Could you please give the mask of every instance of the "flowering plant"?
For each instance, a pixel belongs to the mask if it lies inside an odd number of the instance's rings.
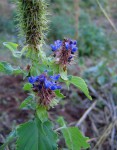
[[[79,150],[82,148],[88,149],[89,145],[87,141],[89,139],[81,134],[80,130],[76,127],[67,127],[67,126],[63,118],[61,117],[57,120],[58,124],[56,130],[53,126],[48,116],[48,109],[55,106],[59,101],[59,99],[64,98],[64,95],[60,91],[62,87],[61,84],[62,83],[66,84],[68,88],[70,84],[72,84],[79,88],[91,100],[87,86],[85,82],[82,78],[75,76],[67,75],[67,68],[69,64],[71,65],[78,50],[77,43],[75,40],[68,39],[64,39],[63,41],[58,40],[54,42],[55,43],[50,45],[53,54],[48,57],[46,55],[43,48],[45,35],[44,33],[47,28],[46,10],[47,6],[44,0],[28,0],[30,1],[22,0],[18,0],[17,4],[19,12],[18,11],[19,21],[19,26],[22,30],[24,35],[26,39],[25,45],[20,52],[18,49],[18,44],[9,42],[5,42],[4,44],[12,53],[14,57],[21,58],[22,54],[26,56],[26,59],[30,59],[30,65],[27,61],[26,69],[21,69],[19,66],[15,68],[6,62],[0,62],[0,71],[7,74],[11,74],[15,75],[20,74],[29,81],[24,85],[23,89],[29,92],[29,96],[21,103],[20,107],[21,109],[25,108],[34,110],[33,119],[16,127],[7,138],[5,143],[0,147],[0,150],[2,150],[12,141],[16,138],[16,150],[57,150],[58,148],[57,141],[58,143],[58,135],[59,137],[58,131],[61,131],[65,139],[66,145],[70,150]]]
[[[76,45],[77,43],[77,41],[68,39],[64,39],[63,42],[59,40],[55,41],[55,43],[53,44],[51,44],[52,51],[54,52],[55,61],[62,66],[66,67],[73,59],[75,53],[78,49]]]

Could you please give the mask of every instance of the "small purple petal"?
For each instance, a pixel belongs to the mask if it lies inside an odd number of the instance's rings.
[[[36,82],[37,77],[32,77],[34,76],[28,78],[29,83],[34,84],[32,83]]]
[[[56,90],[57,88],[57,86],[56,85],[52,85],[50,89],[52,90]]]
[[[39,80],[39,76],[38,76],[34,78],[36,79],[34,80],[38,81]]]
[[[74,39],[74,45],[78,44],[77,43],[76,39],[75,41]]]
[[[74,43],[72,42],[74,41],[70,40],[70,45]]]
[[[54,45],[52,44],[51,45],[50,44],[52,51],[56,51],[57,49],[58,48]]]
[[[58,40],[54,42],[57,49],[58,49],[62,46],[62,42],[59,40]]]
[[[75,52],[79,49],[77,47],[73,47],[72,50],[72,52]]]
[[[58,40],[54,42],[56,46],[57,45],[61,45],[62,43],[62,41]]]
[[[56,79],[57,81],[60,77],[59,73],[58,75],[50,76],[51,79],[56,81]]]
[[[40,79],[38,80],[42,82],[45,81],[45,76],[43,75],[40,75],[38,78]]]
[[[66,51],[67,49],[68,51],[69,47],[70,47],[68,42],[65,42]]]
[[[47,80],[46,79],[44,83],[45,87],[46,88],[50,88],[52,85],[53,84],[49,81]]]

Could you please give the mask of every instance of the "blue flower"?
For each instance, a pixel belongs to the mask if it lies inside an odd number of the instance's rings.
[[[54,42],[55,43],[50,45],[53,52],[54,51],[55,51],[59,49],[62,45],[62,41],[58,40]]]
[[[34,83],[37,81],[38,77],[37,76],[35,77],[31,76],[33,77],[29,77],[28,79],[29,83],[33,84]]]
[[[58,90],[56,89],[60,90],[61,88],[56,81],[59,79],[60,75],[58,74],[59,75],[54,75],[49,77],[48,75],[47,77],[47,72],[49,71],[45,71],[44,73],[38,76],[32,76],[28,78],[29,82],[33,85],[32,89],[34,93],[35,92],[38,97],[39,95],[40,100],[39,102],[41,105],[48,106],[50,105],[52,100],[54,100],[55,96],[56,98],[55,90]]]
[[[62,89],[61,88],[61,86],[56,86],[58,85],[54,84],[49,88],[52,90]]]
[[[59,73],[58,75],[56,75],[50,76],[51,81],[50,79],[49,81],[49,78],[45,75],[47,74],[42,74],[39,76],[32,77],[34,76],[28,78],[29,84],[30,82],[33,86],[33,88],[38,88],[39,92],[42,88],[43,87],[46,89],[56,90],[57,89],[61,89],[61,86],[58,86],[56,82],[54,81],[57,81],[60,77]]]
[[[70,40],[70,43],[69,41],[70,45],[74,44],[75,46],[77,43],[77,41],[75,40]]]
[[[72,51],[71,52],[75,53],[78,49],[76,46],[72,45]]]
[[[69,39],[65,39],[62,41],[58,40],[54,42],[55,43],[51,45],[52,51],[54,51],[53,58],[54,56],[55,63],[56,61],[58,65],[59,64],[66,68],[66,66],[70,64],[72,58],[73,61],[75,59],[73,59],[75,55],[73,55],[77,52],[78,48],[77,45],[77,41],[75,40]],[[58,80],[54,77],[51,77],[51,79],[56,80]]]
[[[52,51],[56,51],[57,49],[58,48],[54,45],[52,44],[51,45],[50,44]]]
[[[50,82],[50,81],[46,79],[44,82],[45,88],[50,88],[52,86],[52,82]]]
[[[58,40],[54,42],[56,44],[54,45],[61,46],[62,42],[63,41]]]
[[[56,90],[57,88],[57,86],[53,84],[50,88],[52,90]]]
[[[39,76],[38,79],[41,83],[42,82],[45,80],[45,76],[43,74]]]
[[[57,81],[60,77],[59,73],[58,75],[50,76],[51,79]]]
[[[68,42],[65,42],[66,51],[67,50],[68,50],[70,46]]]
[[[76,39],[75,41],[74,39],[74,45],[78,44],[77,43]]]
[[[73,44],[73,40],[70,40],[69,44],[70,42],[70,45]]]

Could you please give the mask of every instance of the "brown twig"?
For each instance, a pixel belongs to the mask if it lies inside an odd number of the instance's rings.
[[[88,110],[87,108],[87,110],[76,124],[76,126],[80,126],[81,123],[85,120],[88,115],[92,110],[93,108],[94,110],[95,105],[96,107],[97,101],[95,101],[89,108]]]

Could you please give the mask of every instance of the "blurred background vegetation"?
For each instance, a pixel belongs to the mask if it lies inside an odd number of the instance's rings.
[[[117,33],[113,29],[108,21],[100,9],[96,1],[97,0],[48,0],[49,5],[50,17],[49,30],[47,36],[47,45],[51,44],[55,40],[59,39],[61,40],[66,37],[78,40],[79,54],[76,58],[75,63],[69,70],[72,74],[82,76],[88,84],[93,100],[91,103],[80,91],[78,91],[72,86],[68,92],[65,87],[63,91],[67,97],[62,101],[61,101],[60,105],[50,111],[50,115],[55,119],[57,115],[64,115],[65,119],[69,122],[73,122],[73,124],[77,124],[85,134],[91,138],[91,150],[94,148],[94,150],[117,150],[117,126],[115,126],[115,121],[117,118],[117,51]],[[0,113],[0,121],[5,122],[0,125],[0,132],[5,136],[10,130],[14,125],[25,120],[24,116],[29,116],[25,110],[22,115],[23,116],[19,115],[21,110],[16,110],[16,106],[18,107],[19,103],[24,99],[26,93],[20,97],[19,94],[20,89],[16,90],[17,86],[22,81],[21,77],[13,79],[6,76],[4,78],[1,74],[1,84],[0,101],[1,105],[0,110],[6,112],[4,115]],[[15,21],[16,11],[16,6],[9,0],[1,0],[0,3],[0,61],[5,61],[6,60],[15,65],[20,62],[18,62],[13,58],[8,50],[4,48],[2,43],[7,41],[19,43],[19,44],[23,45],[23,39],[19,38],[18,35],[17,22]],[[117,27],[117,0],[99,0],[104,9]],[[78,124],[78,120],[82,117],[85,111],[90,108],[92,110],[85,118],[82,122]],[[15,114],[13,115],[9,107],[13,107]],[[60,147],[64,145],[64,142],[60,141],[59,143]],[[10,93],[14,92],[13,93],[12,97],[9,101]],[[108,127],[110,127],[107,135],[106,133]],[[15,104],[17,105],[11,105],[11,102]],[[21,60],[20,64],[23,68]],[[9,87],[12,83],[13,87]],[[6,125],[8,121],[9,126]],[[91,106],[95,103],[94,107]],[[19,121],[18,117],[21,116]],[[11,92],[11,89],[15,91]],[[8,86],[10,89],[9,91]]]

